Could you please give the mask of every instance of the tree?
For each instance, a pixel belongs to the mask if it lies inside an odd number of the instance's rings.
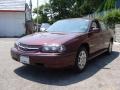
[[[78,16],[83,17],[88,15],[92,15],[94,18],[93,14],[94,16],[94,12],[95,14],[96,12],[100,6],[103,2],[103,0],[83,0],[82,4],[81,5],[80,7],[79,5],[79,9],[80,15]],[[80,2],[80,0],[77,1]]]
[[[110,25],[114,24],[118,24],[119,23],[120,25],[120,9],[115,9],[111,11],[110,11],[104,16],[102,18],[106,23]]]
[[[34,19],[34,22],[37,23],[37,19],[38,17],[38,22],[39,24],[44,23],[50,22],[49,21],[47,15],[48,14],[42,14],[40,15]]]
[[[80,17],[81,15],[81,7],[83,4],[85,0],[75,0],[74,4],[73,4],[71,12],[73,18],[74,17]]]
[[[51,7],[53,11],[54,15],[54,19],[57,20],[66,18],[70,18],[72,15],[71,14],[72,10],[71,12],[74,2],[75,4],[75,0],[50,0]]]
[[[47,22],[50,20],[47,18],[51,18],[52,23],[53,22],[56,21],[60,19],[71,18],[82,17],[96,12],[100,12],[105,10],[109,10],[115,8],[115,6],[116,0],[49,0],[49,3],[46,3],[46,4],[39,7],[39,23],[43,22]],[[37,8],[35,8],[34,11],[34,13],[37,13]],[[48,17],[49,15],[50,17]]]
[[[55,18],[56,20],[65,18],[80,17],[90,14],[96,12],[96,10],[101,6],[99,5],[103,3],[103,0],[50,0],[51,7],[53,11],[54,15],[55,13]]]
[[[50,6],[47,2],[45,5],[41,5],[39,8],[39,16],[35,18],[34,22],[37,22],[37,18],[38,18],[38,22],[41,23],[49,22],[49,17],[47,16],[49,12]],[[37,13],[37,8],[35,8],[33,12],[34,13],[38,14]]]
[[[110,10],[111,9],[115,9],[116,7],[116,5],[115,5],[117,1],[118,0],[100,0],[102,1],[101,4],[100,4],[98,9],[97,12]]]

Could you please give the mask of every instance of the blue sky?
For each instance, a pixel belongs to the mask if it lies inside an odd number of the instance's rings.
[[[39,5],[41,5],[49,1],[50,0],[38,0],[39,1]],[[33,8],[37,7],[37,0],[33,0],[32,0]],[[25,0],[28,2],[29,2],[29,0]]]

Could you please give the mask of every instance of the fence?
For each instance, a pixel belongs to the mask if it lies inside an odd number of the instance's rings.
[[[120,44],[120,24],[116,24],[115,27],[115,38],[116,42],[119,42]]]

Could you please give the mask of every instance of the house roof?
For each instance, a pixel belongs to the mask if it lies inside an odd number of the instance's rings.
[[[0,0],[0,12],[21,12],[25,11],[25,2],[26,4],[25,0]]]

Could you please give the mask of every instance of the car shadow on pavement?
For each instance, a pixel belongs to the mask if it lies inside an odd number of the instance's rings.
[[[106,55],[104,54],[97,57],[89,62],[86,68],[83,72],[79,73],[75,73],[74,70],[75,69],[54,70],[43,69],[35,67],[29,66],[24,66],[20,67],[13,71],[16,73],[16,74],[23,78],[34,82],[38,82],[38,83],[50,85],[63,86],[69,85],[80,82],[81,81],[85,80],[93,76],[99,71],[102,69],[109,70],[113,67],[107,68],[108,67],[104,67],[113,61],[119,56],[119,52],[114,51],[111,55]]]

